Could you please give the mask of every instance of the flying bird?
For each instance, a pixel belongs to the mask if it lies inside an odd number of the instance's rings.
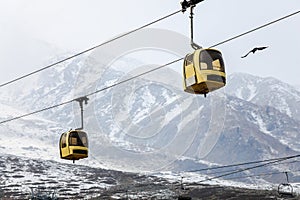
[[[269,47],[256,47],[250,51],[245,55],[240,58],[244,58],[247,57],[250,53],[254,53],[253,54],[257,51],[259,50],[263,50]]]

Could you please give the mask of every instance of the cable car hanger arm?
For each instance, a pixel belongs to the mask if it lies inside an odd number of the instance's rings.
[[[195,6],[196,5],[192,5],[190,8],[190,12],[191,26],[191,39],[190,43],[192,47],[194,50],[201,49],[202,47],[194,42],[193,33],[194,32],[193,29],[193,14],[194,16],[193,10]]]
[[[194,42],[193,33],[194,32],[193,27],[193,14],[194,16],[193,10],[195,6],[196,8],[196,4],[201,2],[205,0],[192,0],[188,1],[184,0],[185,1],[181,2],[182,8],[182,12],[183,12],[187,11],[185,10],[190,7],[190,11],[191,27],[191,41],[190,43],[192,47],[194,50],[201,49],[202,47]]]
[[[87,96],[83,96],[85,97],[81,97],[74,100],[78,102],[79,102],[80,107],[81,111],[81,127],[79,128],[74,129],[76,130],[82,130],[83,128],[83,103],[84,101],[86,105],[87,105],[89,98]]]
[[[286,176],[287,182],[288,184],[289,182],[288,172],[284,172]]]

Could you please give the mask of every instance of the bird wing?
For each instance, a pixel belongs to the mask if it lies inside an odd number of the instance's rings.
[[[248,56],[252,51],[253,50],[250,51],[245,55],[240,58],[244,58]]]
[[[269,47],[257,47],[257,50],[263,50]]]
[[[245,55],[240,58],[244,58],[247,57],[250,53],[254,53],[253,54],[258,50],[262,50],[268,48],[268,46],[266,47],[256,47],[254,48]]]

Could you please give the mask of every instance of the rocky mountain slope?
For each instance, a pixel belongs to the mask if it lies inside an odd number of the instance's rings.
[[[277,199],[280,197],[276,189],[277,185],[269,184],[268,190],[259,189],[259,187],[252,185],[241,185],[237,182],[227,182],[227,186],[218,185],[221,183],[202,184],[198,184],[196,179],[185,180],[182,183],[180,175],[149,175],[107,170],[74,164],[65,164],[49,160],[33,159],[8,155],[2,155],[0,158],[0,199],[101,199],[105,200],[110,199],[188,199],[239,199],[243,198],[252,199]],[[295,196],[289,199],[296,199],[299,197]],[[294,185],[295,190],[300,186]]]
[[[139,74],[154,67],[146,66],[135,60],[127,60],[118,63],[118,68],[108,64],[94,54],[86,58],[79,58],[65,63],[43,72],[34,78],[6,88],[0,91],[2,97],[0,101],[2,111],[1,120],[31,112],[68,101],[86,94],[92,94],[88,103],[84,108],[84,115],[85,129],[89,135],[91,157],[80,164],[94,164],[105,168],[137,172],[146,171],[154,172],[164,170],[179,171],[203,167],[203,162],[207,167],[212,163],[220,165],[280,157],[298,154],[300,149],[298,131],[300,127],[299,107],[300,97],[299,91],[288,85],[272,78],[263,78],[245,74],[234,74],[229,76],[227,86],[223,89],[209,94],[207,98],[189,94],[183,93],[181,75],[170,68],[165,68],[144,76],[126,81]],[[79,104],[75,102],[24,118],[1,124],[1,136],[0,153],[8,153],[33,158],[59,160],[57,144],[60,134],[65,131],[79,126]],[[278,172],[284,170],[297,171],[299,166],[295,163],[264,168],[265,171]],[[124,70],[117,69],[133,63],[140,67]],[[296,172],[293,180],[298,180],[299,176]],[[269,177],[268,181],[279,181]],[[111,88],[112,84],[118,84]],[[106,56],[101,54],[101,58]]]

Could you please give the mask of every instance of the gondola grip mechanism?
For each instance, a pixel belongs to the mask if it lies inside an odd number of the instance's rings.
[[[192,6],[197,6],[195,5],[205,0],[189,0],[191,1],[183,0],[185,1],[181,2],[182,10],[182,12],[185,12],[187,8],[191,7]]]

